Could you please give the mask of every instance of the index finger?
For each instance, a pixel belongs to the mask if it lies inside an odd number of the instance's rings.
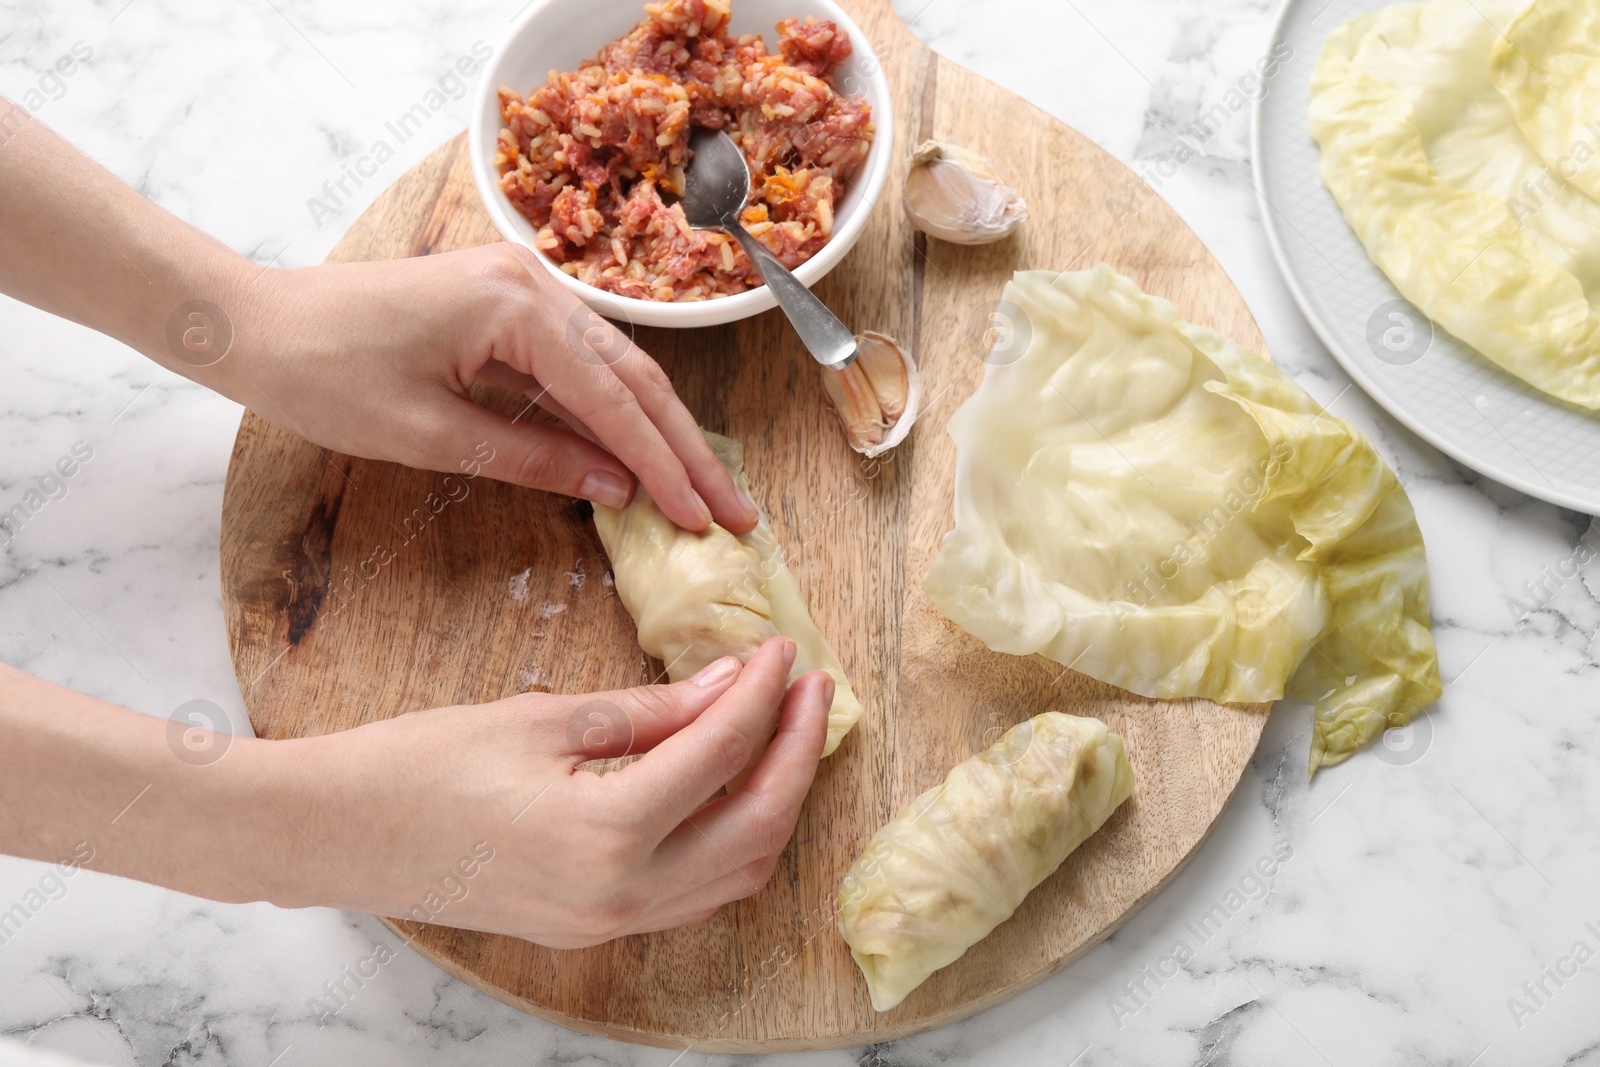
[[[714,519],[714,513],[695,487],[687,467],[643,406],[631,385],[615,372],[613,352],[625,354],[634,347],[605,320],[558,286],[552,286],[530,251],[514,244],[508,246],[520,261],[541,303],[543,337],[524,331],[515,333],[511,342],[495,355],[514,369],[537,378],[561,407],[587,426],[648,491],[663,513],[678,526],[697,532],[705,530]],[[563,314],[585,316],[607,338],[590,353],[601,358],[585,358],[561,326]]]
[[[740,488],[656,361],[630,341],[627,351],[611,368],[633,393],[638,403],[683,465],[692,485],[709,507],[716,521],[735,534],[747,533],[760,519],[754,504]]]
[[[690,870],[727,872],[706,890],[714,896],[721,891],[745,896],[757,889],[728,874],[744,870],[749,864],[774,859],[791,838],[803,803],[812,785],[827,733],[827,717],[834,684],[821,670],[806,674],[791,687],[784,703],[780,726],[744,788],[705,807],[672,833],[663,843],[660,855],[670,863],[683,864]],[[703,903],[719,905],[734,896],[727,897]]]
[[[713,794],[739,772],[774,730],[794,652],[794,642],[782,636],[770,639],[751,657],[732,686],[694,721],[661,742],[640,759],[608,777],[630,794],[634,809],[646,813],[644,820],[654,839],[659,841],[698,810]]]

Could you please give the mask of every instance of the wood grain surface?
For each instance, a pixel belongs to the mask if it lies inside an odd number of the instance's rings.
[[[1190,317],[1261,353],[1265,345],[1242,298],[1202,243],[1149,187],[1074,130],[923,47],[883,0],[847,4],[882,56],[894,90],[897,161],[929,135],[962,143],[992,158],[1027,198],[1033,217],[1015,237],[989,247],[958,248],[912,234],[898,208],[905,166],[897,164],[864,238],[815,290],[852,328],[880,330],[910,343],[926,374],[928,405],[910,439],[880,467],[849,451],[830,413],[814,366],[777,311],[723,327],[678,331],[639,328],[635,339],[665,366],[687,405],[707,427],[744,441],[755,498],[771,518],[822,629],[833,641],[867,709],[861,724],[821,769],[784,860],[767,888],[702,925],[560,952],[519,940],[397,920],[390,924],[440,967],[509,1004],[578,1030],[646,1044],[729,1052],[857,1046],[945,1025],[1007,998],[1058,970],[1107,935],[1172,878],[1201,843],[1236,785],[1264,727],[1267,707],[1142,700],[1037,658],[996,655],[940,617],[919,588],[951,518],[954,451],[945,423],[981,378],[989,314],[1013,270],[1113,265]],[[332,455],[246,414],[231,458],[222,519],[223,592],[237,674],[257,733],[272,739],[325,733],[424,707],[490,700],[529,690],[573,693],[632,686],[661,676],[637,648],[633,624],[604,580],[608,566],[583,505],[540,493]],[[837,882],[872,833],[913,797],[1015,722],[1049,709],[1100,717],[1125,738],[1138,783],[1134,797],[996,932],[885,1015],[875,1014],[833,918]],[[497,240],[475,194],[462,134],[406,174],[355,223],[330,260],[408,258]],[[523,397],[484,398],[514,413]]]

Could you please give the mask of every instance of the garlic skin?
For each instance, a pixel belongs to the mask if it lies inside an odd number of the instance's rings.
[[[915,228],[935,238],[961,245],[978,245],[1000,241],[1014,232],[1029,217],[1026,203],[1017,191],[1006,184],[987,159],[961,146],[928,140],[912,152],[902,200],[906,216]]]
[[[921,392],[921,377],[915,362],[894,339],[884,334],[868,331],[856,335],[858,354],[856,360],[842,370],[822,368],[824,387],[844,427],[847,441],[854,450],[869,458],[878,456],[897,445],[906,438],[919,412]]]

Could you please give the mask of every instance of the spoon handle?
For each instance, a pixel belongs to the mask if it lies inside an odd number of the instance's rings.
[[[766,283],[808,350],[820,364],[841,370],[856,358],[857,344],[852,333],[840,320],[758,241],[736,222],[730,219],[726,226],[756,265]]]

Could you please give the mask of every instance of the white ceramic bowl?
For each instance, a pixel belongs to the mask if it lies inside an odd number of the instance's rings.
[[[544,82],[550,70],[571,71],[644,18],[644,0],[536,0],[515,24],[488,64],[476,88],[475,106],[469,126],[469,147],[476,186],[491,219],[504,238],[533,249],[554,276],[601,315],[636,324],[671,327],[709,326],[745,318],[777,306],[767,286],[706,301],[658,302],[619,296],[582,283],[564,272],[535,247],[536,229],[501,192],[493,157],[501,124],[496,90],[502,84],[524,94]],[[890,87],[870,41],[834,0],[733,0],[730,30],[735,34],[762,33],[770,47],[776,46],[776,23],[785,18],[813,16],[834,21],[850,35],[854,52],[831,79],[840,89],[867,97],[876,125],[875,139],[863,168],[836,205],[833,234],[823,249],[793,272],[810,287],[838,263],[861,235],[887,178],[893,139]]]

